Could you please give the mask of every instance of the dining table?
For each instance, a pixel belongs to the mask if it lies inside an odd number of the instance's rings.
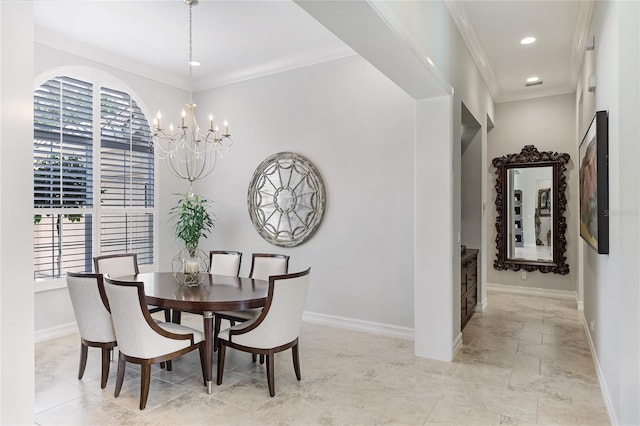
[[[268,290],[268,281],[250,278],[210,274],[202,274],[200,284],[195,286],[189,286],[180,283],[174,274],[170,272],[150,272],[118,277],[119,280],[144,283],[145,296],[147,304],[173,310],[173,322],[180,322],[180,312],[186,312],[202,314],[206,357],[205,362],[205,380],[208,394],[212,393],[212,380],[214,336],[214,311],[227,311],[242,310],[263,307],[266,301]]]

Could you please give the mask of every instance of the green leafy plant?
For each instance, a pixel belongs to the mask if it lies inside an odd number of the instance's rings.
[[[200,238],[202,237],[206,238],[215,227],[215,215],[209,212],[211,202],[197,195],[186,193],[178,200],[178,204],[170,209],[170,216],[171,220],[174,224],[176,235],[184,244],[191,257],[195,258]]]

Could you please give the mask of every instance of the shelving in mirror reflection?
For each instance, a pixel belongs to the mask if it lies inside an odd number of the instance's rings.
[[[552,197],[551,189],[553,185],[553,166],[543,167],[525,167],[509,168],[507,174],[508,199],[507,213],[508,217],[507,228],[507,259],[513,259],[539,261],[553,261],[553,255],[552,235],[553,229],[553,217],[551,205]]]

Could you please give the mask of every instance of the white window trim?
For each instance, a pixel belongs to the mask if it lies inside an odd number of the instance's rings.
[[[100,70],[88,67],[76,66],[55,67],[38,75],[34,80],[34,91],[48,80],[60,76],[67,76],[92,83],[99,93],[101,86],[127,93],[133,98],[147,119],[153,116],[140,96],[130,87],[116,77]],[[160,171],[158,155],[154,155],[154,205],[153,209],[154,219],[153,231],[154,235],[153,247],[154,253],[154,263],[149,265],[140,265],[140,272],[149,272],[157,270],[158,266],[160,229],[159,224],[160,211],[159,206],[159,193]],[[98,167],[93,167],[93,174],[94,182],[99,182],[100,176],[101,153],[100,146],[100,120],[94,120],[94,138],[93,142],[94,162]],[[66,277],[45,280],[34,280],[34,293],[66,288]],[[102,211],[99,198],[99,191],[94,191],[94,204],[92,214],[98,219]],[[95,256],[99,255],[99,248],[98,238],[93,237],[92,250]],[[99,220],[93,220],[93,236],[100,236]],[[100,111],[99,95],[94,97],[94,111]],[[105,211],[118,211],[113,208],[105,208]],[[152,119],[148,124],[152,125]],[[131,207],[128,211],[135,209]]]

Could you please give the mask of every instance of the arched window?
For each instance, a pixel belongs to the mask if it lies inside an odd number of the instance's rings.
[[[127,93],[100,86],[95,87],[93,83],[63,76],[50,79],[36,89],[34,93],[34,261],[35,279],[51,279],[60,277],[67,271],[91,271],[93,255],[123,252],[137,252],[139,264],[154,264],[154,211],[155,201],[154,156],[151,127],[137,104]]]

